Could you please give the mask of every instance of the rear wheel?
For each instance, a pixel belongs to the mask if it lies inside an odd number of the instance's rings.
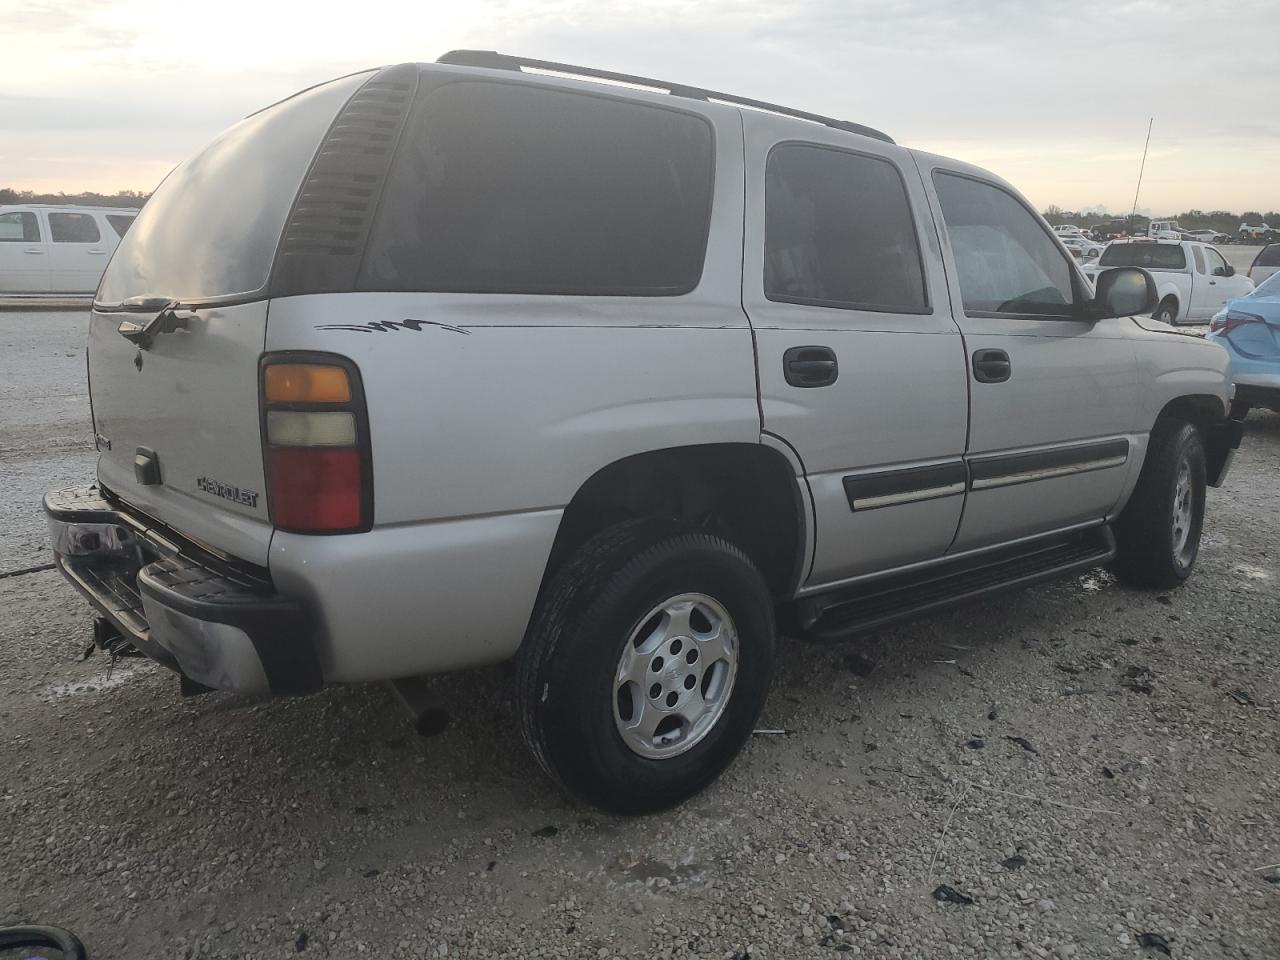
[[[1118,578],[1132,585],[1159,588],[1178,586],[1190,576],[1198,554],[1205,508],[1205,454],[1199,432],[1192,424],[1176,420],[1162,420],[1153,428],[1145,461],[1132,497],[1116,524],[1117,554],[1114,566]]]
[[[518,660],[518,694],[524,737],[545,769],[573,793],[601,807],[620,813],[644,813],[678,804],[710,783],[743,747],[764,702],[771,672],[774,641],[772,601],[763,578],[742,552],[723,539],[695,529],[650,521],[629,521],[602,532],[582,547],[555,577],[535,615]]]
[[[1161,302],[1152,316],[1155,320],[1169,324],[1175,324],[1177,320],[1178,309],[1178,305],[1176,300],[1170,297]]]

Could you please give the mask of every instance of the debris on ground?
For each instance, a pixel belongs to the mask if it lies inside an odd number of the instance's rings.
[[[1151,695],[1153,690],[1154,673],[1147,666],[1131,665],[1125,670],[1119,684],[1136,693]]]
[[[846,668],[860,678],[867,678],[875,669],[878,663],[860,653],[855,652],[847,655],[844,659]]]
[[[1039,754],[1039,750],[1027,739],[1023,737],[1006,735],[1005,739],[1020,746],[1025,750],[1033,754]]]
[[[1026,858],[1020,855],[1014,855],[1001,861],[1001,865],[1010,870],[1016,870],[1026,866],[1027,862]]]
[[[935,900],[960,905],[970,905],[975,902],[973,898],[965,894],[960,892],[948,885],[943,884],[935,888],[932,895]]]
[[[1139,946],[1145,949],[1157,951],[1167,956],[1171,956],[1171,949],[1166,939],[1158,933],[1144,932],[1137,935],[1137,942]]]

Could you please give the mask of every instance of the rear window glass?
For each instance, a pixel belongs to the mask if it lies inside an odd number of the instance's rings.
[[[128,215],[117,215],[109,214],[105,217],[118,237],[124,237],[129,228],[134,221],[135,217]]]
[[[1257,256],[1254,265],[1259,266],[1280,266],[1280,244],[1272,244],[1263,248]]]
[[[0,213],[0,242],[40,242],[40,235],[37,218],[34,213],[21,211]]]
[[[48,216],[51,238],[54,243],[94,243],[100,241],[100,230],[94,217],[90,214],[50,212]]]
[[[174,170],[151,197],[122,240],[105,273],[96,300],[102,305],[114,305],[132,297],[165,297],[186,303],[256,294],[265,286],[281,231],[303,177],[333,117],[353,91],[368,77],[367,73],[326,83],[242,120]]]
[[[1182,245],[1149,243],[1110,244],[1102,254],[1100,260],[1100,266],[1111,267],[1128,266],[1159,270],[1183,270],[1187,265],[1184,250]]]
[[[1264,295],[1270,297],[1280,297],[1280,271],[1278,271],[1257,286],[1251,295]]]
[[[603,97],[518,85],[464,81],[450,83],[429,93],[415,110],[394,163],[370,239],[359,285],[361,289],[499,293],[663,296],[690,292],[700,280],[708,233],[713,175],[713,133],[706,120],[686,113]]]
[[[779,146],[770,153],[766,169],[764,290],[769,300],[844,308],[919,313],[928,311],[920,252],[904,185],[898,170],[887,160],[817,146],[792,144]]]

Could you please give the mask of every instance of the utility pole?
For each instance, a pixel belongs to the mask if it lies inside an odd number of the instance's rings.
[[[1140,169],[1135,196],[1130,218],[1131,223],[1136,214],[1136,210],[1143,174],[1145,167],[1145,162],[1148,150],[1153,123],[1153,116],[1149,120],[1149,126],[1141,162]]]

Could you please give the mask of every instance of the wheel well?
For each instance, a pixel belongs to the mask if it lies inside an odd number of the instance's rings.
[[[1172,294],[1168,294],[1161,298],[1158,302],[1156,309],[1157,313],[1166,303],[1172,303],[1173,305],[1175,316],[1178,310],[1179,301],[1176,295]]]
[[[741,443],[698,445],[664,449],[630,456],[602,468],[581,486],[564,512],[543,578],[543,588],[577,548],[600,530],[626,519],[645,517],[680,520],[715,532],[741,548],[761,572],[776,598],[788,597],[799,581],[803,559],[803,504],[792,467],[780,453],[762,445]]]
[[[1213,423],[1223,418],[1224,413],[1220,398],[1210,395],[1189,395],[1176,398],[1168,402],[1160,412],[1157,418],[1157,422],[1168,419],[1176,419],[1190,423],[1197,427],[1206,438]]]

